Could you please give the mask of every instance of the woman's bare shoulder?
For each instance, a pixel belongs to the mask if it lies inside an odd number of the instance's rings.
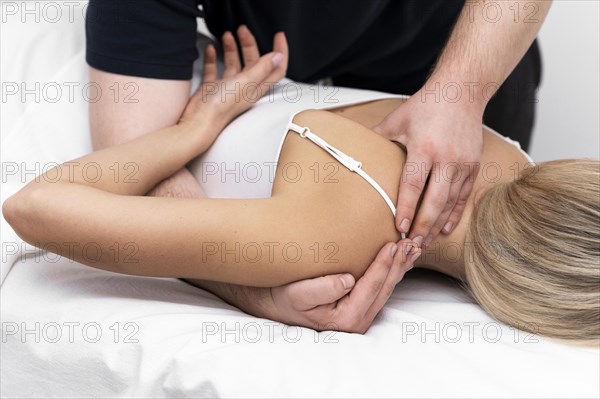
[[[349,170],[327,152],[308,139],[292,132],[288,132],[280,154],[273,187],[273,197],[278,197],[292,209],[297,209],[293,220],[287,220],[299,232],[313,241],[335,246],[339,266],[347,267],[356,277],[360,276],[386,242],[397,241],[400,237],[395,228],[393,215],[382,196],[358,174]],[[293,119],[295,124],[308,128],[315,134],[340,151],[362,163],[362,170],[381,185],[391,199],[396,202],[402,166],[405,161],[405,155],[399,147],[359,123],[328,111],[311,109],[296,114]]]

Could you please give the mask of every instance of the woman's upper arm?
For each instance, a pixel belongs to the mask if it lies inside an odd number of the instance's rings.
[[[303,273],[302,269],[282,268],[282,245],[279,241],[286,234],[294,238],[296,233],[281,221],[286,218],[286,202],[271,198],[259,199],[217,199],[199,198],[195,199],[124,196],[108,193],[88,186],[66,183],[42,185],[15,195],[4,209],[9,214],[5,216],[18,235],[28,243],[92,267],[119,273],[144,276],[205,279],[250,285],[273,286],[296,280],[295,276]],[[260,259],[254,257],[257,247],[263,251]]]
[[[210,218],[194,217],[194,214],[202,214],[202,200],[127,196],[114,195],[91,187],[65,183],[43,185],[16,195],[4,209],[9,211],[5,216],[15,230],[25,241],[42,249],[50,251],[90,266],[120,273],[151,276],[184,276],[198,255],[198,248],[193,242],[202,238],[197,230],[201,225],[209,229]]]

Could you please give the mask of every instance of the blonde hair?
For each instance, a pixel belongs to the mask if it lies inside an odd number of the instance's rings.
[[[550,337],[579,341],[583,343],[596,342],[600,337],[600,161],[589,159],[571,159],[546,162],[524,170],[516,180],[494,186],[482,195],[474,209],[465,244],[465,263],[467,283],[474,298],[486,311],[499,320],[517,328]]]

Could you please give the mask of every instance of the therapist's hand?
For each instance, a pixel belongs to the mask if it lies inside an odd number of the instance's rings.
[[[395,287],[402,279],[407,271],[413,267],[415,261],[421,254],[421,250],[409,240],[405,239],[395,244],[390,242],[384,246],[362,277],[357,281],[349,274],[332,275],[295,282],[284,286],[271,288],[271,301],[261,307],[264,314],[258,315],[293,325],[298,325],[319,330],[331,330],[358,333],[366,332],[393,292]]]
[[[410,232],[409,237],[426,248],[440,232],[450,233],[460,220],[477,175],[483,146],[482,129],[483,109],[472,104],[454,103],[442,100],[437,102],[435,96],[422,89],[384,119],[374,130],[385,137],[403,144],[407,150],[407,160],[401,176],[396,219],[397,230],[404,233]],[[416,216],[415,211],[422,194],[424,195]]]
[[[410,240],[406,239],[396,243],[388,243],[380,251],[363,276],[356,282],[351,274],[338,274],[299,281],[275,288],[250,287],[211,281],[185,279],[190,283],[211,292],[217,296],[247,313],[259,317],[318,330],[331,330],[356,333],[365,333],[368,329],[391,295],[395,287],[402,279],[405,273],[412,268],[417,258],[421,256],[421,250]]]

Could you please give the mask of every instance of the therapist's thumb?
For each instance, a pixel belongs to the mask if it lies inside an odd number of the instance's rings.
[[[405,145],[400,139],[400,133],[405,130],[406,120],[406,113],[404,107],[400,107],[395,110],[389,114],[377,125],[372,129],[377,133],[382,136],[390,140],[398,141]]]
[[[290,298],[297,308],[306,307],[312,308],[333,303],[345,296],[355,285],[355,279],[350,273],[329,275],[312,279],[303,280],[293,283],[288,287]]]

